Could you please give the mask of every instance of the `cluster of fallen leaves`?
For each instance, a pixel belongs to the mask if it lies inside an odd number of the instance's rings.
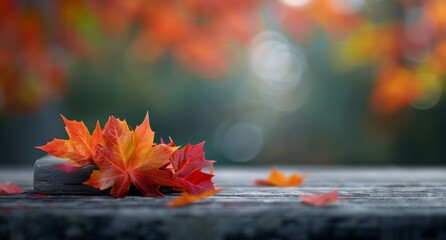
[[[282,172],[281,172],[274,167],[271,172],[268,178],[264,180],[255,180],[256,185],[264,186],[287,187],[295,187],[300,186],[303,181],[304,181],[306,177],[297,173],[293,173],[288,177]],[[308,195],[302,194],[298,196],[303,202],[303,203],[319,207],[338,201],[339,196],[337,191],[333,191],[318,195]]]
[[[98,121],[92,135],[82,121],[71,121],[62,116],[69,140],[55,139],[43,146],[36,147],[55,157],[67,159],[65,164],[54,166],[68,172],[73,172],[87,165],[96,165],[99,169],[93,171],[89,179],[83,183],[102,190],[111,188],[111,195],[119,198],[127,196],[131,185],[135,186],[143,196],[160,197],[164,195],[158,190],[162,186],[170,187],[185,193],[171,205],[177,205],[182,201],[186,203],[191,201],[190,194],[193,199],[216,194],[215,184],[212,180],[213,174],[213,165],[214,161],[206,160],[203,150],[204,142],[194,145],[188,144],[182,148],[174,143],[172,139],[167,143],[154,143],[154,133],[150,126],[148,114],[147,113],[144,121],[132,131],[126,122],[111,116],[102,129]],[[203,168],[210,168],[210,173],[203,172]]]
[[[131,131],[126,121],[111,116],[102,129],[98,120],[92,135],[83,122],[69,120],[62,116],[69,139],[65,140],[55,139],[43,146],[36,147],[53,156],[66,159],[64,164],[53,166],[67,172],[74,172],[87,165],[95,165],[99,169],[93,171],[88,180],[84,184],[103,190],[109,189],[112,196],[119,198],[127,196],[132,185],[144,196],[153,197],[160,197],[164,196],[160,191],[160,187],[168,187],[184,193],[166,205],[170,207],[178,207],[207,198],[221,191],[221,189],[216,189],[213,180],[213,165],[214,161],[206,159],[203,150],[204,142],[194,145],[188,144],[182,148],[176,145],[171,138],[168,144],[161,140],[158,144],[154,142],[155,133],[151,129],[147,112],[143,122]],[[293,173],[288,177],[274,167],[267,179],[255,181],[255,185],[282,187],[300,186],[306,177],[297,173]],[[300,195],[299,198],[305,203],[319,207],[337,201],[339,194],[335,191],[320,195]],[[25,191],[12,183],[8,185],[0,183],[0,195],[25,193]],[[202,170],[209,167],[209,173]]]
[[[256,185],[264,186],[287,187],[294,187],[299,186],[305,180],[305,176],[300,175],[296,173],[292,173],[289,177],[275,168],[273,168],[267,180],[255,180]],[[180,207],[201,200],[219,193],[222,189],[209,190],[205,189],[199,192],[190,193],[186,191],[179,197],[169,202],[166,206],[173,207]],[[320,207],[338,201],[339,196],[337,191],[332,191],[327,193],[318,195],[308,195],[302,194],[298,197],[306,204]],[[25,192],[24,190],[12,183],[6,185],[0,182],[0,195],[6,195],[21,194]],[[58,166],[56,167],[69,171],[71,171],[76,168],[68,164]],[[175,165],[182,164],[186,164],[176,160]],[[173,146],[173,140],[167,145]],[[191,146],[189,144],[186,148]],[[190,191],[195,188],[192,187]]]

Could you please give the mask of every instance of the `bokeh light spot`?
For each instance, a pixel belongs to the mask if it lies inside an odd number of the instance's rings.
[[[305,88],[303,90],[306,94],[301,94],[299,90],[303,76],[306,70],[306,56],[297,45],[291,47],[284,36],[278,33],[271,31],[266,31],[258,34],[253,40],[251,44],[251,55],[250,57],[251,69],[257,79],[256,86],[258,90],[260,100],[267,106],[275,110],[282,111],[294,111],[303,106],[308,95]]]
[[[258,126],[251,123],[241,122],[240,123],[236,123],[229,128],[223,138],[221,148],[225,156],[232,161],[237,162],[245,162],[251,160],[256,157],[262,148],[263,144],[263,134],[261,130]]]
[[[274,40],[270,40],[263,42],[256,46],[251,55],[251,65],[254,72],[257,76],[263,79],[270,80],[280,79],[286,75],[289,71],[292,65],[293,58],[290,51],[288,45],[282,42]]]
[[[312,1],[310,0],[281,0],[281,2],[292,7],[301,7],[306,5],[310,3]]]

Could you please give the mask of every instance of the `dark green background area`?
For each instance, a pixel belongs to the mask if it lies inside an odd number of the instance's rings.
[[[370,97],[376,72],[373,65],[346,72],[338,72],[331,68],[328,42],[321,33],[318,40],[306,45],[303,50],[307,57],[308,74],[304,80],[312,86],[308,90],[308,98],[304,106],[295,111],[284,112],[273,109],[258,100],[255,89],[243,93],[248,101],[241,102],[236,99],[242,86],[252,80],[248,65],[240,64],[233,74],[223,79],[202,79],[174,64],[168,55],[156,64],[128,63],[122,51],[111,51],[105,56],[108,60],[100,63],[84,61],[75,64],[70,81],[70,89],[64,101],[49,104],[38,112],[9,116],[0,116],[0,149],[2,153],[1,164],[32,164],[35,159],[45,154],[32,147],[45,144],[54,137],[66,138],[59,112],[69,119],[83,120],[91,130],[97,118],[103,126],[110,114],[127,121],[133,128],[142,121],[146,112],[150,114],[151,125],[156,134],[156,139],[172,137],[178,145],[206,141],[205,150],[209,159],[217,160],[221,164],[235,163],[224,154],[220,145],[221,135],[217,134],[221,126],[240,122],[259,124],[265,119],[274,119],[273,124],[267,128],[262,128],[263,142],[260,152],[244,164],[284,164],[288,163],[311,164],[432,164],[437,165],[445,163],[443,159],[446,153],[442,146],[446,135],[444,124],[446,120],[445,103],[443,99],[434,107],[428,110],[416,110],[409,107],[388,116],[377,116],[370,107]],[[239,151],[250,144],[242,142]]]

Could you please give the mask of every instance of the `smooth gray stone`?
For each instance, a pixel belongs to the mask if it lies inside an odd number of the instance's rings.
[[[49,156],[46,156],[36,160],[34,167],[34,191],[38,193],[51,194],[59,195],[60,194],[69,194],[92,195],[97,195],[108,194],[110,191],[100,191],[99,189],[89,186],[83,184],[84,181],[88,180],[90,175],[97,167],[92,165],[86,166],[72,173],[67,173],[62,170],[57,168],[52,167],[56,165],[63,164],[66,160]]]

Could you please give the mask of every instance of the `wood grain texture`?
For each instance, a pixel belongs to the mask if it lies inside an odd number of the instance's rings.
[[[30,185],[28,194],[5,196],[0,196],[0,236],[4,239],[92,239],[100,238],[119,239],[446,239],[446,168],[348,167],[326,167],[278,166],[287,172],[295,171],[308,174],[308,179],[299,187],[280,188],[255,186],[251,183],[256,179],[265,178],[270,170],[269,167],[217,167],[215,180],[218,186],[224,188],[222,192],[202,202],[184,207],[172,209],[165,207],[166,203],[177,195],[169,195],[164,198],[148,198],[137,196],[130,196],[123,199],[115,199],[106,195],[60,195],[34,196]],[[296,197],[300,194],[310,194],[327,192],[336,188],[342,197],[340,201],[327,207],[317,208],[305,205]],[[13,180],[2,178],[4,172],[0,170],[0,181]],[[21,174],[33,174],[24,170]]]

